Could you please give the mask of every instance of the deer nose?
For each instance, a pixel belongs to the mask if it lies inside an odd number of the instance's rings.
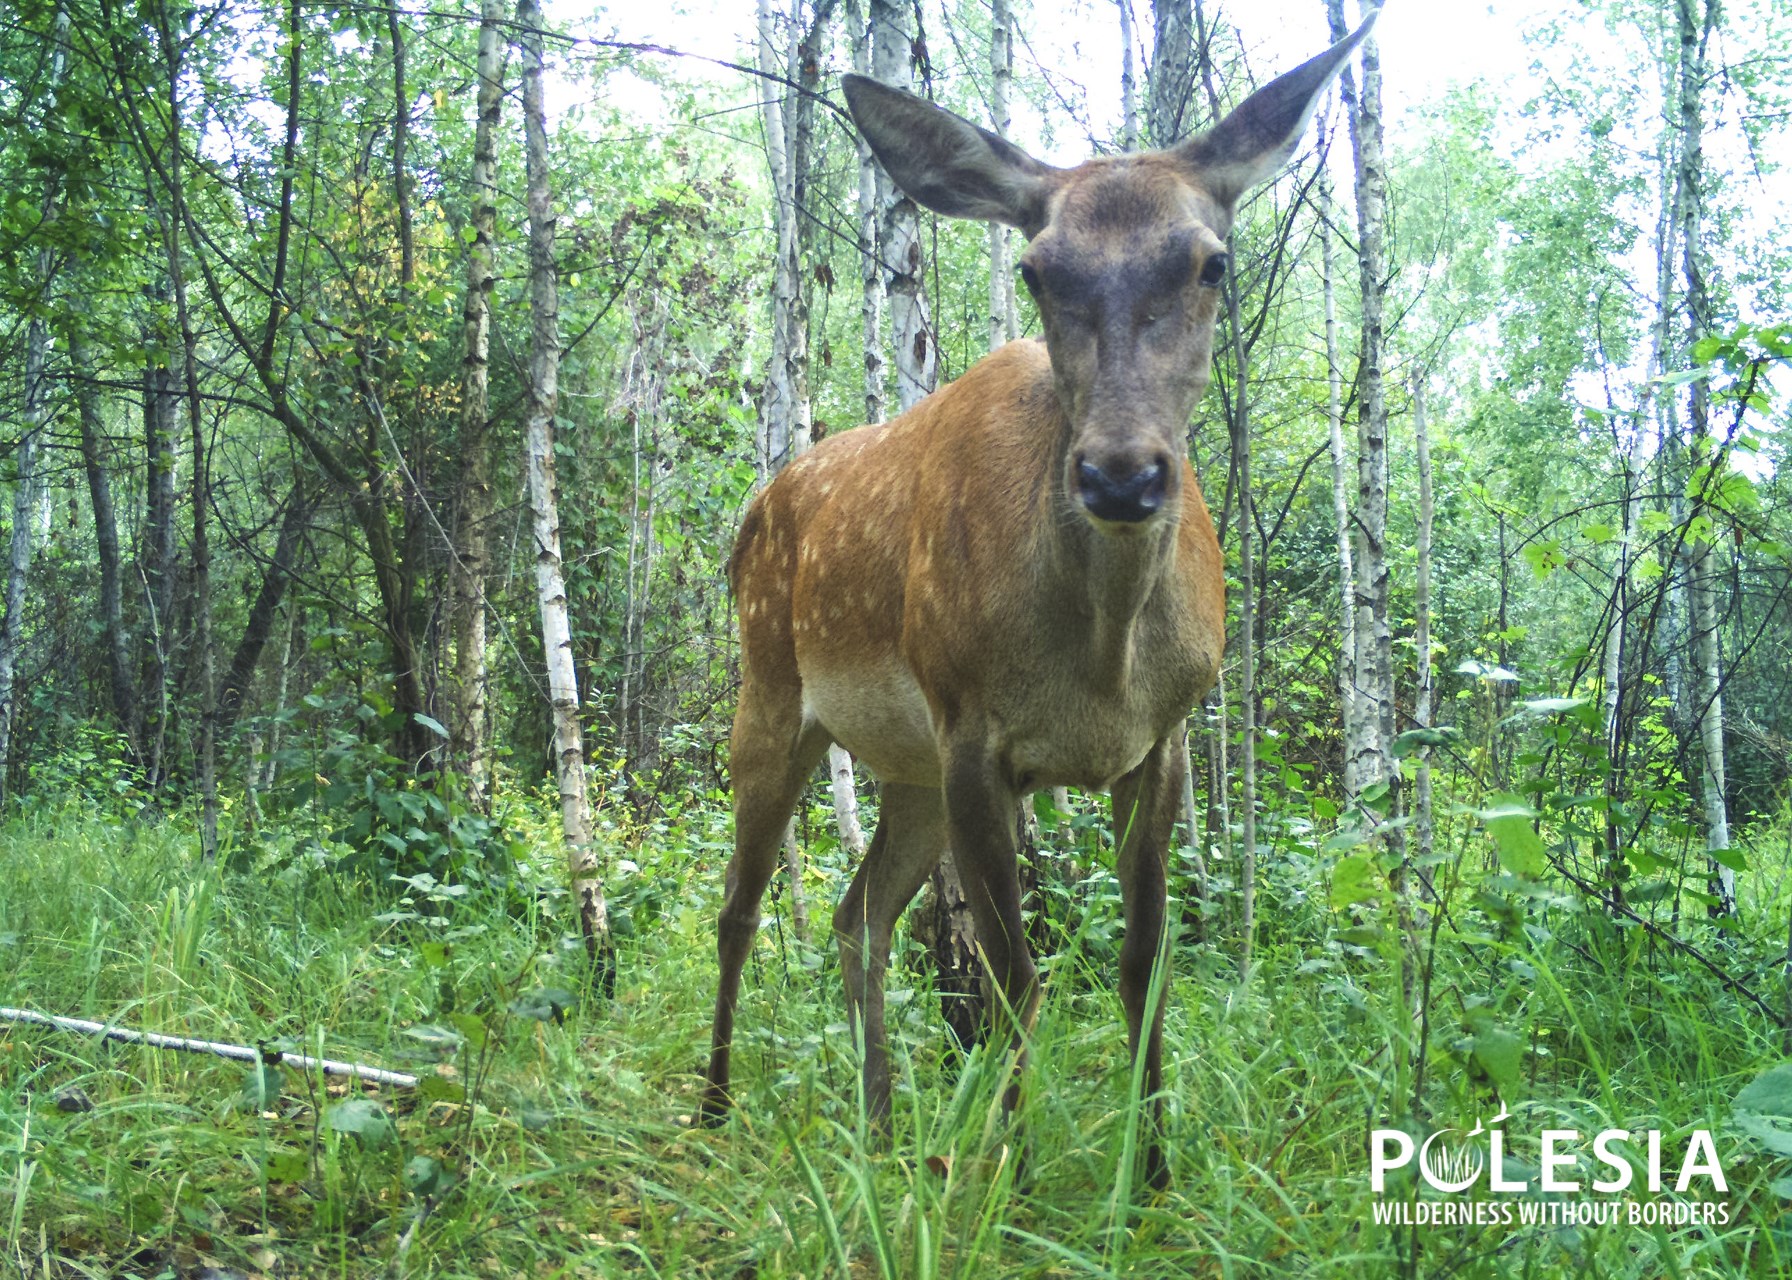
[[[1119,468],[1111,470],[1080,458],[1076,468],[1078,495],[1087,512],[1096,519],[1121,523],[1137,523],[1147,520],[1161,508],[1166,494],[1167,465],[1159,458],[1130,471]]]

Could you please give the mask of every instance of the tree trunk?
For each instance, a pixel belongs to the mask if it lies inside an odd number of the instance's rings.
[[[129,655],[129,641],[123,618],[122,562],[110,478],[103,454],[103,425],[100,419],[98,393],[84,341],[77,326],[70,336],[70,364],[74,375],[79,419],[80,444],[92,510],[100,572],[100,604],[110,693],[115,720],[129,744],[132,755],[140,759],[140,745],[136,738],[137,708]]]
[[[1700,785],[1704,810],[1711,893],[1717,900],[1710,913],[1733,918],[1737,910],[1735,871],[1724,863],[1731,847],[1726,795],[1721,620],[1716,598],[1723,571],[1717,560],[1715,538],[1710,532],[1687,539],[1689,593],[1693,666],[1696,672],[1697,696],[1692,719],[1700,740],[1702,763]],[[1679,110],[1682,139],[1679,170],[1681,241],[1688,352],[1709,333],[1708,265],[1702,242],[1704,199],[1702,96],[1706,74],[1707,47],[1718,17],[1717,0],[1685,0],[1676,0],[1680,43]],[[1694,465],[1719,462],[1711,439],[1708,384],[1698,379],[1687,384],[1689,459]],[[1695,494],[1695,514],[1701,504]]]
[[[203,408],[198,382],[197,337],[188,297],[180,229],[186,218],[180,85],[182,77],[181,53],[185,45],[165,26],[159,33],[166,61],[166,117],[169,133],[166,185],[170,209],[162,228],[182,353],[182,376],[192,456],[191,472],[193,591],[195,606],[195,646],[199,667],[199,740],[196,746],[201,805],[201,861],[212,864],[217,854],[219,809],[216,780],[216,686],[210,587],[209,510],[209,468]]]
[[[1419,489],[1419,519],[1416,550],[1417,560],[1415,598],[1415,644],[1417,668],[1414,722],[1419,729],[1431,727],[1435,686],[1431,649],[1431,605],[1434,502],[1430,440],[1426,415],[1424,375],[1420,374],[1413,379],[1413,418]],[[1427,867],[1433,847],[1432,783],[1429,747],[1422,747],[1418,755],[1418,766],[1414,784],[1414,807],[1418,866]]]
[[[141,570],[146,620],[142,635],[141,680],[143,695],[139,736],[143,744],[145,772],[152,786],[162,781],[169,714],[167,677],[172,637],[176,543],[174,533],[176,462],[175,426],[179,387],[166,355],[153,354],[146,358],[144,373],[144,432],[146,487],[146,511],[141,550]],[[165,304],[168,291],[166,280],[157,280],[151,291],[155,302]],[[166,335],[146,330],[145,336],[158,346]]]
[[[990,267],[988,329],[988,347],[992,351],[1016,335],[1017,327],[1011,277],[1009,228],[998,222],[990,222],[987,227]],[[1007,138],[1011,123],[1008,102],[1013,60],[1013,21],[1009,0],[993,0],[991,46],[991,129],[998,137]]]
[[[302,483],[295,484],[284,505],[284,511],[272,558],[264,568],[260,587],[218,692],[217,729],[219,736],[227,736],[239,718],[247,691],[295,573],[298,550],[316,506],[304,493]]]
[[[1238,504],[1237,529],[1241,604],[1238,643],[1240,682],[1241,844],[1239,870],[1240,908],[1239,972],[1248,977],[1253,956],[1257,845],[1256,816],[1256,653],[1257,590],[1253,540],[1256,532],[1251,473],[1249,402],[1249,356],[1241,318],[1235,253],[1228,237],[1225,285],[1225,298],[1229,343],[1233,361],[1233,388],[1229,432]],[[1212,118],[1221,119],[1221,108],[1207,51],[1209,33],[1199,0],[1193,8],[1200,41],[1200,70]]]
[[[1386,178],[1382,144],[1379,55],[1373,35],[1361,45],[1362,86],[1359,94],[1352,71],[1347,65],[1341,76],[1355,159],[1361,313],[1356,531],[1353,567],[1357,578],[1355,634],[1357,653],[1354,687],[1367,728],[1353,747],[1346,771],[1358,788],[1349,797],[1354,802],[1385,784],[1385,801],[1376,800],[1376,807],[1389,815],[1396,811],[1399,776],[1391,752],[1395,718],[1390,611],[1390,579],[1386,556],[1387,507],[1387,411],[1383,384]],[[1347,34],[1341,0],[1326,0],[1334,40]],[[1400,843],[1398,829],[1388,829],[1389,845]],[[1380,5],[1364,3],[1365,14]]]
[[[1345,796],[1354,800],[1364,785],[1358,774],[1359,763],[1373,755],[1372,729],[1362,713],[1354,682],[1358,657],[1356,634],[1356,588],[1351,547],[1353,532],[1348,496],[1349,460],[1342,431],[1341,360],[1336,311],[1334,213],[1329,179],[1322,174],[1319,181],[1320,224],[1328,396],[1328,423],[1332,474],[1333,508],[1337,542],[1340,601],[1340,643],[1338,681],[1343,739]]]
[[[451,766],[462,774],[470,807],[483,813],[489,809],[488,697],[486,581],[489,571],[489,527],[493,512],[489,410],[490,298],[495,287],[496,185],[497,134],[503,102],[505,0],[482,0],[476,74],[477,114],[473,157],[470,225],[472,230],[463,313],[464,338],[458,446],[461,464],[456,527],[457,552],[451,571],[455,664],[448,697]]]
[[[529,367],[529,410],[526,435],[529,489],[536,556],[536,577],[546,668],[556,741],[555,764],[572,889],[595,984],[606,994],[613,990],[615,962],[592,833],[574,660],[560,542],[556,472],[553,444],[560,348],[555,237],[543,88],[543,38],[539,0],[520,0],[517,11],[522,51],[532,333]]]
[[[1147,123],[1150,145],[1159,148],[1167,147],[1190,131],[1192,123],[1195,58],[1192,0],[1153,0],[1154,44],[1152,61],[1148,70]]]
[[[1134,50],[1135,42],[1131,0],[1118,0],[1120,35],[1122,46],[1121,95],[1122,118],[1119,142],[1122,150],[1129,152],[1138,149],[1138,140]]]
[[[934,390],[937,374],[937,352],[924,289],[918,206],[885,178],[879,183],[882,196],[881,263],[889,274],[886,283],[900,409],[907,411]],[[907,11],[892,0],[870,0],[873,75],[883,83],[908,92],[914,89],[910,68],[914,39],[907,25]]]
[[[880,261],[885,270],[899,407],[906,412],[933,390],[937,373],[937,349],[932,337],[923,285],[922,256],[916,204],[893,185],[880,168],[878,185],[881,206]],[[931,879],[931,891],[915,909],[913,933],[927,944],[936,964],[936,986],[948,1026],[961,1046],[977,1042],[984,1024],[981,984],[983,973],[970,912],[951,851],[947,849]],[[876,79],[895,88],[912,92],[911,59],[914,43],[904,8],[891,0],[870,0],[871,62]]]
[[[886,366],[882,341],[884,298],[880,259],[879,217],[881,169],[862,133],[855,131],[859,164],[857,194],[861,273],[861,321],[863,374],[864,422],[877,423],[883,420],[886,389]],[[870,30],[857,0],[847,0],[847,17],[854,69],[859,75],[871,76]]]
[[[32,507],[35,494],[40,436],[50,416],[48,365],[50,334],[46,320],[38,313],[28,321],[22,433],[16,452],[17,481],[13,502],[4,617],[0,624],[0,804],[9,796],[8,778],[12,764],[13,735],[17,717],[16,677],[23,646],[23,616],[27,582],[32,556]],[[66,5],[59,5],[54,19],[50,71],[44,113],[46,122],[55,118],[58,96],[67,66],[70,19]],[[62,199],[60,169],[52,169],[46,176],[41,208],[45,226],[57,218]],[[48,299],[53,290],[56,260],[49,247],[38,251],[36,267],[42,293]]]

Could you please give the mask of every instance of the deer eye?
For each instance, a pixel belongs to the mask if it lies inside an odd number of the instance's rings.
[[[1218,287],[1224,281],[1229,260],[1228,255],[1222,252],[1213,254],[1206,260],[1199,276],[1199,282],[1202,286],[1211,288]]]
[[[1037,299],[1039,292],[1040,284],[1038,274],[1031,264],[1023,262],[1019,266],[1019,273],[1023,283],[1029,293]]]

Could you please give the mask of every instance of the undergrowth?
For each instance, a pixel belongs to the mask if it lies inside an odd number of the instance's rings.
[[[1165,1048],[1171,1189],[1143,1190],[1124,1156],[1139,1136],[1112,956],[1117,903],[1092,837],[1058,895],[1067,950],[1052,960],[1017,1129],[1001,1116],[1002,1055],[950,1053],[914,947],[891,972],[890,1010],[899,1084],[893,1149],[867,1141],[833,949],[796,940],[776,900],[747,976],[736,1046],[739,1115],[718,1131],[692,1127],[714,981],[713,934],[727,824],[718,808],[698,808],[611,863],[621,959],[614,999],[587,997],[582,949],[568,941],[551,840],[517,865],[503,890],[361,880],[266,838],[205,871],[181,823],[110,820],[91,812],[30,813],[0,831],[0,1004],[414,1071],[420,1088],[384,1088],[19,1025],[0,1029],[0,1266],[34,1276],[361,1276],[772,1277],[1729,1276],[1785,1274],[1789,1254],[1774,1185],[1786,1164],[1735,1127],[1731,1099],[1781,1056],[1780,1030],[1704,970],[1590,914],[1541,899],[1510,939],[1475,932],[1458,906],[1433,951],[1423,1051],[1398,962],[1329,891],[1274,886],[1252,974],[1241,982],[1224,919],[1209,920],[1212,943],[1178,942]],[[1521,1150],[1542,1128],[1663,1130],[1673,1151],[1695,1127],[1713,1130],[1728,1182],[1728,1225],[1396,1228],[1375,1222],[1367,1158],[1373,1128],[1466,1129],[1503,1108]],[[845,871],[822,849],[809,888],[817,905],[832,900]],[[1341,859],[1307,850],[1317,875],[1333,875]],[[1786,908],[1779,899],[1746,904],[1757,917]]]

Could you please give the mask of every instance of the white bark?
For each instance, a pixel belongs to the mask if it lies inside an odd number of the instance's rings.
[[[991,351],[1016,336],[1017,327],[1010,264],[1010,230],[1001,223],[990,222],[987,229],[990,259],[988,345]],[[991,129],[999,137],[1007,139],[1010,126],[1008,98],[1012,71],[1012,16],[1008,0],[993,0],[991,50]]]
[[[1117,0],[1122,48],[1121,91],[1122,116],[1120,139],[1121,150],[1130,152],[1137,149],[1138,144],[1134,52],[1135,37],[1131,0]]]
[[[884,300],[880,261],[879,211],[881,172],[865,136],[855,132],[859,165],[857,194],[861,273],[861,319],[864,401],[864,422],[879,423],[884,417],[886,370],[882,335]],[[870,29],[857,0],[848,0],[846,10],[855,73],[871,76]]]
[[[1256,814],[1257,786],[1256,761],[1256,582],[1254,552],[1255,522],[1251,470],[1249,402],[1250,387],[1249,352],[1244,341],[1234,254],[1228,253],[1226,261],[1225,296],[1229,338],[1234,368],[1230,444],[1237,481],[1239,570],[1241,602],[1238,647],[1240,661],[1241,781],[1241,852],[1239,873],[1241,912],[1240,971],[1248,976],[1253,955],[1257,845]],[[1202,57],[1202,79],[1213,117],[1220,118],[1220,106],[1209,58]],[[1199,0],[1194,9],[1197,30],[1205,37],[1207,28]]]
[[[1386,557],[1388,490],[1387,410],[1383,382],[1384,334],[1386,170],[1383,156],[1378,45],[1372,34],[1361,46],[1361,92],[1349,67],[1341,76],[1355,158],[1361,317],[1357,490],[1355,529],[1355,696],[1367,726],[1352,747],[1347,773],[1356,785],[1349,798],[1356,801],[1364,790],[1383,782],[1392,790],[1400,780],[1391,753],[1395,716],[1390,609],[1390,577]],[[1334,39],[1346,34],[1341,0],[1327,0]],[[1398,842],[1398,830],[1389,831],[1390,842]],[[1380,6],[1364,2],[1364,14]]]
[[[1356,616],[1356,589],[1352,550],[1353,531],[1348,493],[1349,459],[1342,430],[1341,359],[1336,304],[1336,274],[1334,214],[1329,177],[1320,177],[1319,189],[1325,340],[1327,367],[1328,415],[1334,517],[1337,543],[1340,602],[1340,635],[1338,681],[1344,748],[1344,789],[1347,797],[1356,797],[1363,785],[1357,774],[1357,763],[1373,754],[1373,743],[1365,740],[1373,731],[1363,715],[1355,686],[1357,657]]]
[[[937,376],[937,352],[924,291],[918,207],[913,200],[885,180],[880,181],[881,207],[880,259],[887,276],[884,292],[888,295],[892,345],[895,353],[898,405],[907,411],[933,391]],[[893,0],[870,0],[873,74],[880,82],[910,92],[914,88],[910,72],[911,42],[905,7]]]
[[[571,883],[584,943],[601,981],[607,985],[613,970],[607,913],[593,842],[577,688],[559,532],[557,482],[553,443],[561,337],[558,322],[557,269],[554,254],[555,216],[552,205],[543,88],[543,40],[539,0],[520,0],[517,11],[522,50],[532,330],[529,369],[529,410],[526,431],[528,481],[535,548],[536,578],[547,676],[556,738],[555,764]]]
[[[502,110],[505,45],[502,29],[506,16],[504,0],[482,0],[476,71],[476,121],[471,180],[470,225],[475,235],[469,249],[463,316],[463,358],[458,447],[462,469],[457,517],[457,547],[451,574],[455,638],[455,657],[449,729],[451,766],[462,773],[470,806],[482,813],[488,806],[487,626],[485,588],[489,565],[489,524],[492,514],[489,425],[490,296],[495,286],[496,184],[497,132]]]
[[[1697,697],[1694,710],[1702,758],[1701,783],[1712,889],[1720,914],[1735,915],[1737,908],[1735,871],[1718,860],[1731,848],[1726,793],[1722,660],[1717,588],[1720,573],[1714,537],[1709,533],[1688,539],[1688,588]],[[1707,335],[1709,326],[1708,265],[1702,244],[1704,196],[1702,95],[1707,68],[1707,47],[1717,19],[1717,0],[1705,0],[1701,14],[1698,0],[1677,0],[1680,47],[1680,232],[1689,350]],[[1687,416],[1691,462],[1711,459],[1709,388],[1702,380],[1687,386]]]
[[[16,676],[23,645],[23,615],[28,575],[32,558],[32,529],[40,435],[49,418],[48,358],[51,334],[41,313],[32,317],[27,327],[23,427],[16,454],[17,481],[13,497],[4,618],[0,625],[0,801],[7,796],[13,731],[16,719]],[[66,72],[70,18],[66,5],[58,7],[53,26],[50,71],[44,118],[54,118],[57,95]],[[54,219],[61,203],[60,172],[49,173],[41,212],[46,225]],[[47,246],[37,254],[37,271],[43,292],[47,295],[53,286],[55,259]]]

